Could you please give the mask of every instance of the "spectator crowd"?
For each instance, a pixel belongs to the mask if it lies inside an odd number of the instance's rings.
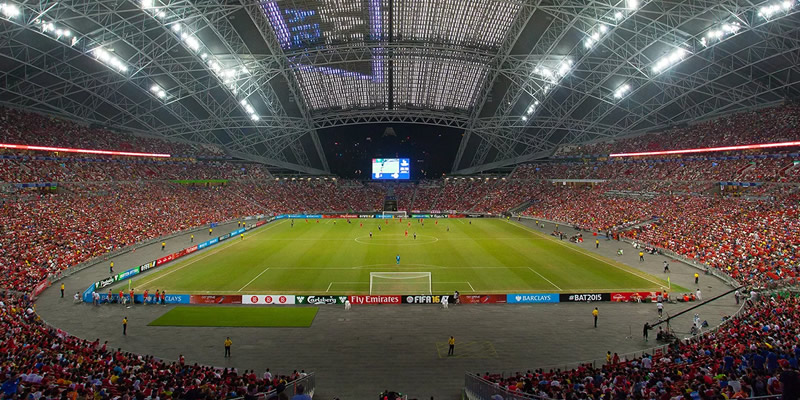
[[[615,234],[675,252],[719,270],[750,286],[797,277],[800,254],[800,167],[796,153],[753,153],[707,157],[539,163],[519,166],[507,177],[489,176],[394,184],[384,184],[321,178],[274,178],[264,166],[219,160],[203,161],[202,156],[219,156],[217,149],[125,135],[19,111],[0,109],[0,142],[180,154],[190,156],[171,161],[98,156],[92,158],[5,150],[0,153],[0,288],[28,292],[47,276],[113,250],[186,229],[257,214],[378,211],[389,192],[397,198],[399,210],[503,213],[513,210],[532,217],[557,221],[584,230]],[[800,301],[790,295],[754,300],[749,309],[715,333],[673,345],[668,352],[634,360],[613,362],[598,368],[586,366],[570,371],[531,371],[504,377],[488,374],[482,377],[507,389],[556,398],[655,398],[662,400],[736,398],[790,391],[796,397],[800,387],[797,374]],[[0,303],[0,364],[4,395],[35,398],[142,396],[217,398],[243,396],[285,384],[298,376],[275,377],[166,362],[113,350],[72,337],[41,324],[26,297],[9,296]],[[776,141],[798,137],[799,106],[789,105],[754,113],[745,113],[658,134],[561,150],[564,155],[672,149]],[[26,188],[24,184],[52,183],[55,189]],[[731,189],[719,182],[745,182],[749,184]]]

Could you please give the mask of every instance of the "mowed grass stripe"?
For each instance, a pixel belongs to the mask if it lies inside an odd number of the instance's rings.
[[[151,322],[147,326],[173,326],[196,327],[310,327],[318,311],[318,307],[253,306],[224,307],[220,306],[178,306]]]
[[[659,289],[658,281],[644,273],[632,274],[591,255],[568,249],[546,237],[502,220],[491,219],[466,221],[441,219],[425,221],[424,226],[416,220],[391,221],[353,219],[350,225],[344,220],[322,222],[295,220],[294,227],[285,222],[257,238],[270,240],[250,240],[256,235],[247,236],[235,246],[210,256],[191,266],[164,277],[151,287],[141,287],[147,276],[134,283],[138,290],[167,289],[168,293],[235,293],[242,288],[242,293],[323,294],[330,286],[330,294],[362,294],[368,291],[369,272],[385,272],[428,271],[432,273],[433,287],[438,292],[471,291],[470,285],[479,293],[555,292],[557,286],[564,292],[605,288],[610,290]],[[422,241],[423,236],[441,239],[435,242]],[[396,254],[401,255],[401,265],[394,264]],[[421,237],[413,240],[414,231]],[[407,228],[410,236],[403,236]],[[336,282],[364,282],[342,284]],[[373,240],[368,239],[372,230]]]

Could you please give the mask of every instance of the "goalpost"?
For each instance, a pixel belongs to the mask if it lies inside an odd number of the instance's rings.
[[[384,216],[393,216],[396,218],[406,218],[407,216],[407,212],[405,211],[383,211],[382,214]]]
[[[370,294],[385,294],[389,295],[406,294],[432,294],[431,276],[431,272],[370,272]]]

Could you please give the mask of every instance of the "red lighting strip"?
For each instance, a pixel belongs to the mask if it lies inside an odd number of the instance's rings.
[[[149,157],[168,158],[172,156],[170,154],[150,153],[127,152],[103,150],[80,149],[28,145],[8,144],[4,144],[0,143],[0,148],[24,150],[44,151],[88,154],[111,155],[142,157]]]
[[[710,152],[731,151],[754,149],[760,149],[784,147],[800,146],[800,141],[795,141],[791,142],[770,143],[764,144],[742,145],[720,147],[702,148],[678,150],[645,152],[631,153],[619,153],[609,154],[609,157],[629,157],[644,156],[667,155]]]

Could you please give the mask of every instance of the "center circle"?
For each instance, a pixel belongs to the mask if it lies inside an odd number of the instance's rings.
[[[400,234],[392,234],[388,235],[375,235],[371,238],[368,236],[361,236],[354,239],[357,243],[373,245],[394,245],[405,246],[425,244],[431,244],[439,241],[438,237],[426,235],[418,235],[415,240],[412,234],[407,236]]]

